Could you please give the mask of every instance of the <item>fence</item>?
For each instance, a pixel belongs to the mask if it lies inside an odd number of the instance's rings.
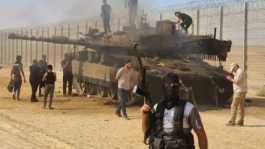
[[[265,1],[260,0],[243,3],[239,3],[217,7],[201,8],[182,8],[177,10],[175,6],[171,6],[164,8],[150,9],[145,11],[148,15],[148,20],[150,24],[155,25],[155,21],[161,19],[172,19],[176,10],[184,12],[192,16],[193,20],[193,24],[189,32],[192,34],[213,34],[214,28],[217,28],[218,35],[217,38],[225,40],[232,40],[233,44],[232,50],[229,55],[227,62],[224,63],[225,67],[232,62],[236,62],[240,64],[248,71],[249,87],[255,90],[259,89],[265,82],[265,68],[264,70],[265,59]],[[62,45],[32,41],[10,40],[7,39],[9,33],[13,32],[22,34],[46,37],[59,36],[67,36],[73,38],[78,38],[80,32],[87,33],[90,26],[100,28],[102,27],[100,18],[95,18],[74,22],[76,23],[63,23],[55,25],[38,26],[38,27],[4,30],[0,31],[0,64],[13,64],[16,55],[22,55],[24,64],[29,65],[33,59],[39,59],[42,54],[47,54],[49,63],[55,64],[55,68],[60,69],[60,61],[62,60],[64,53],[74,49],[73,45]],[[116,17],[112,23],[113,30],[121,30],[122,25],[127,24],[126,17]],[[76,46],[77,50],[83,48]],[[210,61],[210,63],[215,64],[215,63]]]

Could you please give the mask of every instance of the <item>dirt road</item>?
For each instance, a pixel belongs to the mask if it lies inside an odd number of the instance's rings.
[[[127,121],[119,118],[114,115],[114,105],[103,105],[103,99],[97,98],[84,98],[74,97],[69,98],[61,97],[58,91],[61,85],[57,84],[57,95],[54,106],[55,110],[51,111],[42,109],[42,102],[32,104],[29,101],[30,92],[28,83],[23,85],[22,97],[22,101],[16,101],[12,100],[10,95],[5,88],[8,81],[8,75],[10,70],[7,67],[0,70],[0,139],[1,149],[143,149],[148,148],[142,142],[141,123],[141,119],[138,107],[129,108],[128,112],[131,120]],[[224,125],[229,116],[229,109],[217,109],[213,107],[200,107],[202,118],[204,122],[209,140],[209,149],[263,149],[265,145],[265,99],[254,99],[247,109],[246,127],[227,127]]]

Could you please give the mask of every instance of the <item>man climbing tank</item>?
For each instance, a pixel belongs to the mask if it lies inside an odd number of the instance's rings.
[[[181,28],[182,29],[187,33],[189,28],[191,25],[193,21],[192,20],[191,16],[188,15],[184,13],[180,12],[175,12],[175,16],[177,17],[177,24],[179,24]]]

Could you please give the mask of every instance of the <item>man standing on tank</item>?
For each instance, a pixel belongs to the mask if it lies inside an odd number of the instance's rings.
[[[136,22],[138,7],[138,0],[129,0],[128,3],[129,13],[128,11],[129,15],[129,23],[130,27],[136,28]]]
[[[68,95],[71,96],[72,94],[72,85],[73,79],[72,64],[72,59],[71,55],[66,53],[64,56],[64,60],[61,63],[61,64],[63,71],[63,95],[66,96],[67,94],[67,85],[68,87]]]
[[[107,34],[111,32],[110,22],[111,18],[111,14],[112,10],[111,6],[107,3],[107,0],[103,0],[103,3],[101,7],[101,15],[103,22],[105,34]]]
[[[126,110],[126,105],[128,101],[130,93],[131,87],[131,81],[133,70],[132,65],[130,61],[128,61],[123,67],[119,69],[116,75],[116,79],[118,80],[118,93],[119,103],[117,107],[116,112],[115,114],[120,117],[122,116],[121,113],[122,113],[124,118],[127,120],[128,120],[128,116]]]

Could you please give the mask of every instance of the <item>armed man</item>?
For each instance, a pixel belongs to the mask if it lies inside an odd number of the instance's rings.
[[[107,34],[111,32],[110,22],[112,9],[111,7],[107,2],[107,0],[103,0],[103,5],[101,7],[101,15],[103,22],[105,34]]]
[[[168,73],[163,80],[164,99],[160,102],[151,107],[151,106],[145,104],[141,109],[143,116],[143,131],[145,134],[145,144],[148,139],[148,142],[150,149],[195,149],[193,136],[190,130],[194,130],[198,138],[199,145],[200,149],[208,149],[208,142],[206,134],[198,111],[191,102],[184,100],[179,99],[179,86],[180,88],[179,78],[176,74],[172,73]]]
[[[175,16],[177,17],[177,24],[179,24],[182,29],[187,33],[189,28],[191,25],[193,21],[192,20],[191,16],[188,15],[184,13],[179,12],[175,12]]]

